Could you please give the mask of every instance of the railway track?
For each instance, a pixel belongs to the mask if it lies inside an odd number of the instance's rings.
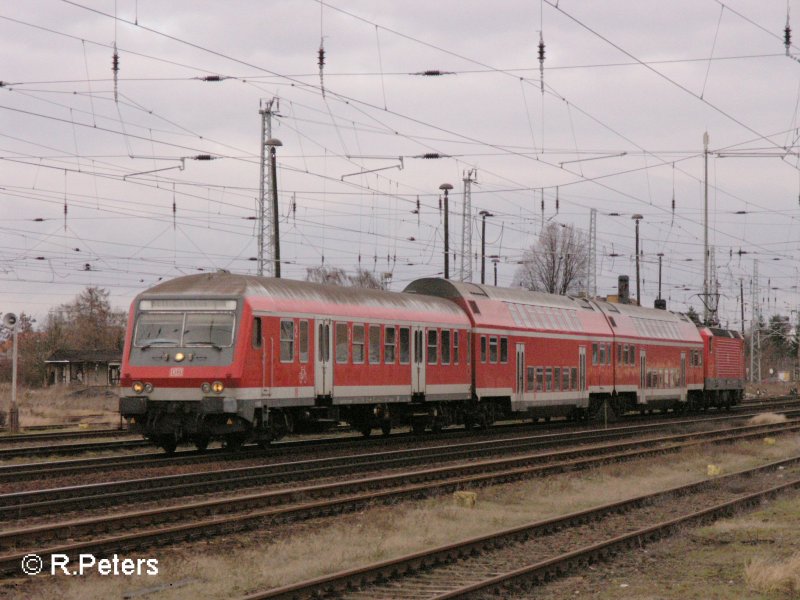
[[[265,600],[315,598],[319,597],[364,600],[373,598],[414,599],[437,599],[487,597],[496,598],[531,592],[532,587],[599,561],[671,534],[683,527],[704,523],[756,504],[779,493],[800,488],[800,455],[703,482],[685,485],[513,528],[323,577],[248,595],[242,600]]]
[[[23,446],[7,448],[0,448],[0,461],[29,457],[72,455],[94,452],[118,452],[150,447],[152,443],[139,439],[107,442],[72,443],[38,446]],[[97,430],[99,431],[61,432],[0,436],[0,446],[6,443],[66,440],[99,437],[115,437],[126,435],[122,430]],[[743,415],[767,410],[790,409],[796,406],[800,411],[800,400],[788,398],[747,403],[736,408],[735,415]],[[159,452],[149,453],[134,460],[157,460],[162,457],[166,461],[204,462],[210,459],[201,457],[215,457],[226,453],[221,448],[204,454],[192,451],[183,451],[170,457]],[[104,459],[108,465],[116,464],[126,467],[130,466],[130,457],[110,457],[85,464],[101,465]],[[295,447],[319,444],[337,444],[336,438],[328,438],[321,440],[306,440],[302,442],[290,442]],[[350,443],[356,445],[362,445],[376,442],[357,438],[348,437],[338,443]],[[457,429],[443,432],[438,435],[463,435],[463,430]],[[575,427],[574,423],[564,422],[562,426],[559,422],[547,425],[551,427]],[[254,455],[264,455],[261,451],[244,449]],[[280,448],[286,443],[275,443],[271,449]],[[2,482],[4,469],[0,466],[0,480]],[[46,467],[30,467],[29,471],[41,468],[46,471]],[[510,427],[528,427],[517,424]],[[411,434],[399,434],[408,438]],[[492,429],[499,429],[505,426],[501,425]],[[707,414],[718,415],[717,411]],[[630,416],[634,421],[637,416]]]
[[[90,552],[96,555],[251,529],[258,524],[287,522],[356,510],[372,504],[424,497],[470,487],[496,484],[672,452],[701,444],[729,442],[800,431],[799,421],[772,425],[742,427],[737,431],[711,432],[665,436],[644,449],[640,441],[552,453],[548,455],[536,454],[489,460],[479,460],[461,464],[362,478],[341,482],[290,488],[97,517],[72,520],[0,531],[0,573],[17,572],[21,558],[30,551],[46,557],[53,553],[73,554]],[[59,543],[63,539],[75,540],[67,544]]]
[[[133,502],[145,502],[264,486],[273,486],[329,477],[340,477],[423,465],[442,464],[458,460],[478,459],[559,447],[603,443],[643,435],[653,430],[653,424],[612,429],[556,434],[533,434],[502,439],[478,440],[408,449],[391,450],[355,455],[351,454],[300,461],[276,462],[269,464],[181,474],[17,492],[0,495],[0,521],[33,517],[38,515],[117,506]],[[650,446],[662,443],[664,437],[632,441],[631,446]],[[554,456],[563,458],[571,453],[539,454],[543,462]],[[699,434],[687,433],[683,439],[690,439]],[[571,452],[579,457],[584,451],[579,449]]]
[[[91,438],[100,438],[129,436],[134,435],[127,431],[119,428],[109,429],[87,429],[76,431],[52,431],[40,433],[32,433],[0,435],[0,444],[5,445],[10,444],[45,441],[75,440]]]
[[[434,437],[430,435],[416,436],[410,433],[398,433],[385,438],[364,438],[357,436],[305,440],[274,443],[268,451],[248,447],[238,452],[230,452],[223,449],[211,449],[203,453],[191,450],[169,455],[157,452],[30,463],[0,466],[0,482],[18,481],[77,475],[98,470],[118,471],[169,466],[198,465],[220,461],[234,463],[254,458],[289,456],[330,449],[338,451],[358,451],[378,446],[391,448],[401,444],[415,443],[421,440],[442,442],[461,438],[486,439],[498,433],[502,435],[516,431],[527,433],[532,431],[530,424],[513,424],[494,427],[486,431],[466,433],[463,429],[446,430]],[[727,421],[745,418],[767,410],[780,410],[787,415],[800,414],[800,402],[791,402],[787,404],[760,404],[753,408],[739,409],[730,414],[715,412],[705,413],[695,416],[692,420]],[[614,430],[620,427],[649,427],[653,429],[685,425],[689,420],[670,417],[654,421],[650,419],[643,425],[627,425],[628,422],[639,423],[637,417],[612,426],[608,430]],[[547,429],[573,428],[580,433],[586,432],[586,427],[565,422],[548,423]],[[143,447],[147,443],[137,440],[140,445],[133,448]]]

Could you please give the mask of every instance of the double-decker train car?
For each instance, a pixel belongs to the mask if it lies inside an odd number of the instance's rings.
[[[502,417],[612,419],[624,412],[731,406],[741,398],[744,377],[742,339],[736,332],[695,326],[687,317],[666,310],[429,278],[412,282],[402,293],[221,273],[186,276],[157,285],[137,296],[131,307],[122,366],[120,408],[130,427],[170,452],[182,441],[204,448],[213,438],[235,447],[247,440],[266,443],[287,433],[318,429],[343,421],[367,435],[376,427],[388,434],[393,424],[409,425],[416,432],[457,424],[485,426]]]
[[[469,315],[473,329],[475,395],[490,414],[529,413],[533,418],[559,415],[574,418],[612,419],[630,410],[683,410],[692,392],[703,388],[703,364],[689,359],[703,354],[703,339],[692,321],[685,316],[667,311],[609,302],[435,279],[423,279],[410,283],[406,292],[435,295],[453,300]]]

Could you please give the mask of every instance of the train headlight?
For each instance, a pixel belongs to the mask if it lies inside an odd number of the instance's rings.
[[[144,391],[149,394],[153,392],[154,387],[153,384],[149,383],[145,383],[144,386]]]
[[[207,394],[210,393],[211,389],[211,384],[207,382],[206,382],[201,385],[201,388],[202,392]]]
[[[143,392],[145,388],[144,384],[142,382],[136,381],[131,386],[133,391],[137,394],[139,394]]]
[[[182,362],[185,358],[185,354],[181,352],[177,352],[174,357],[175,361],[178,362]]]
[[[212,383],[211,388],[214,393],[218,394],[222,393],[225,388],[224,384],[220,381],[216,381]]]

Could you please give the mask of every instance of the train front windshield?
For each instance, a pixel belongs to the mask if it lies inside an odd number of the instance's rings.
[[[134,347],[145,349],[152,346],[167,347],[208,346],[219,348],[232,347],[235,319],[233,312],[146,312],[139,315],[136,326],[133,343]]]

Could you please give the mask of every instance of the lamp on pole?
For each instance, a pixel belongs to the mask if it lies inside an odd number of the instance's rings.
[[[483,210],[478,213],[482,218],[481,241],[481,284],[485,284],[485,247],[486,233],[485,235],[486,227],[486,218],[495,216],[487,210]]]
[[[280,263],[279,223],[277,184],[276,147],[282,146],[282,142],[278,139],[274,138],[270,138],[264,144],[270,148],[271,187],[272,215],[272,221],[273,252],[274,260],[274,277],[281,278]]]
[[[448,192],[454,187],[449,183],[442,183],[439,187],[439,189],[444,191],[444,278],[449,280],[449,220],[448,197]]]
[[[635,222],[635,237],[636,267],[636,297],[637,305],[641,306],[640,297],[640,267],[639,244],[639,222],[643,219],[643,215],[637,213],[631,217]]]

